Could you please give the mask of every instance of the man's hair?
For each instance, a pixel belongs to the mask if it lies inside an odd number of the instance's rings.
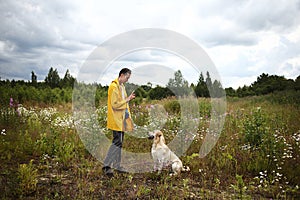
[[[123,74],[131,74],[131,70],[127,68],[125,68],[121,69],[121,71],[119,73],[119,77]]]

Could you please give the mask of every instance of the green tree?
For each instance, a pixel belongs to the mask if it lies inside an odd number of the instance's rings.
[[[211,92],[213,88],[212,87],[212,80],[208,71],[207,71],[206,75],[207,75],[205,82],[208,89],[208,95],[207,93],[206,97],[210,97],[211,94],[209,93]]]
[[[60,82],[60,84],[61,88],[66,87],[70,87],[72,88],[74,84],[75,80],[75,78],[71,76],[69,71],[68,68],[64,76],[64,77]]]
[[[221,84],[220,81],[216,80],[215,80],[212,85],[212,95],[210,96],[218,98],[225,96],[225,92],[224,89],[223,89]]]
[[[300,76],[299,76],[295,79],[295,83],[294,86],[295,90],[300,90]]]
[[[153,87],[149,92],[149,96],[151,100],[152,99],[155,100],[153,99],[159,100],[165,98],[169,96],[174,96],[174,92],[173,94],[172,92],[169,88],[165,88],[157,85],[154,89]]]
[[[31,73],[31,82],[33,86],[36,86],[37,84],[37,77],[34,72],[33,70]]]
[[[228,96],[232,96],[232,97],[236,96],[236,91],[231,87],[225,89],[227,97]]]
[[[206,83],[204,79],[203,73],[201,72],[199,77],[198,82],[195,88],[195,92],[197,97],[209,97],[209,93],[208,89],[206,85]]]
[[[52,88],[59,87],[59,86],[61,79],[59,76],[58,71],[57,73],[57,69],[55,69],[55,70],[51,67],[48,74],[45,79],[45,81],[46,85],[50,86]]]
[[[174,75],[175,76],[173,80],[173,78],[170,78],[168,84],[167,83],[167,88],[169,88],[175,95],[180,96],[188,95],[189,93],[188,81],[184,80],[184,79],[180,70],[179,70],[175,72]]]
[[[275,91],[281,91],[291,87],[291,82],[282,76],[273,75],[269,76],[268,74],[262,73],[257,79],[251,86],[252,90],[258,95],[262,95],[274,92]]]
[[[244,97],[254,95],[253,91],[252,91],[251,87],[244,85],[243,87],[239,87],[236,92],[237,96],[240,97]]]

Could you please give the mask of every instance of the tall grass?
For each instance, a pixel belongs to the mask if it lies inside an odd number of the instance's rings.
[[[199,151],[209,127],[211,116],[211,107],[209,99],[198,99],[199,109],[198,129],[193,135],[193,141],[181,159],[192,170],[177,177],[170,177],[167,171],[159,175],[152,172],[140,174],[116,174],[115,178],[109,179],[102,174],[102,164],[90,155],[81,141],[74,126],[75,122],[69,110],[63,105],[48,107],[19,106],[18,108],[4,107],[0,108],[0,156],[1,160],[0,171],[0,197],[4,199],[28,198],[43,199],[98,199],[105,198],[116,199],[121,198],[138,199],[232,199],[236,198],[243,199],[293,199],[300,195],[299,187],[300,177],[300,127],[299,123],[300,113],[300,108],[297,104],[277,101],[275,97],[228,98],[225,123],[220,138],[210,153],[205,158],[199,159]],[[177,99],[164,99],[160,101],[145,102],[137,105],[131,105],[132,116],[139,127],[154,127],[159,123],[152,120],[148,109],[156,104],[162,105],[158,109],[164,108],[167,118],[161,128],[165,135],[166,142],[170,143],[181,130],[181,109]],[[149,140],[126,135],[124,145],[125,151],[138,152],[150,152],[151,144]],[[95,111],[102,133],[111,139],[111,133],[105,128],[106,120],[106,107],[102,106]]]

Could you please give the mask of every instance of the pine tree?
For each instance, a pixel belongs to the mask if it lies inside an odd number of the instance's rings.
[[[31,81],[32,85],[36,86],[37,82],[37,77],[34,72],[33,70],[31,73]]]
[[[167,86],[175,95],[180,96],[188,95],[189,93],[188,81],[184,80],[184,79],[180,70],[176,71],[174,74],[174,79],[170,78],[168,83]]]
[[[68,68],[65,74],[63,79],[61,80],[60,85],[62,87],[73,87],[75,80],[75,78],[71,76],[69,71]]]
[[[48,74],[45,79],[45,81],[46,85],[50,86],[52,88],[59,87],[59,86],[61,79],[59,76],[59,75],[56,68],[54,71],[52,67],[51,67]]]

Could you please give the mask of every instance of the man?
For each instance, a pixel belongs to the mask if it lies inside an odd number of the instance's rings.
[[[121,153],[122,145],[124,137],[124,131],[133,131],[133,123],[131,119],[130,110],[128,105],[129,101],[135,98],[135,94],[132,92],[128,97],[124,85],[127,82],[131,75],[131,70],[127,68],[123,68],[119,73],[119,77],[117,79],[113,80],[109,87],[108,92],[108,99],[107,104],[108,108],[107,117],[107,128],[113,131],[113,140],[105,159],[104,162],[103,172],[110,177],[114,175],[112,169],[113,168],[122,173],[125,170],[120,166],[121,158]]]

